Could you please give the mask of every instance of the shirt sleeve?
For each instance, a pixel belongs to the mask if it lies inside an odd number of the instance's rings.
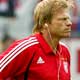
[[[22,42],[14,42],[5,52],[0,55],[0,80],[2,80],[6,79],[10,77],[14,77],[18,76],[23,73],[24,73],[27,67],[32,56],[32,54],[30,54],[30,49],[27,49],[29,48],[25,46],[27,45],[23,46],[24,45],[20,43]]]

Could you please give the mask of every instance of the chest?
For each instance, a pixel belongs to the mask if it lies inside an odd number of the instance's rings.
[[[34,57],[30,66],[29,71],[29,76],[36,75],[36,77],[37,77],[41,80],[45,79],[44,80],[46,79],[47,80],[57,79],[58,77],[58,75],[63,76],[64,74],[67,75],[69,71],[68,68],[69,66],[68,61],[67,61],[65,56],[64,55],[61,59],[60,56],[55,55],[52,53],[48,54],[44,54],[46,53],[42,50],[41,49],[37,50],[37,52]]]

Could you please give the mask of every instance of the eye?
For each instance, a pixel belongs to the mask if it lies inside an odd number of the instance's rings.
[[[63,17],[65,18],[59,18],[59,20],[65,21],[69,18]]]
[[[64,21],[65,21],[69,19],[70,18],[65,18],[67,17],[60,19]]]
[[[64,21],[68,19],[69,18],[62,18],[63,21],[64,19]]]

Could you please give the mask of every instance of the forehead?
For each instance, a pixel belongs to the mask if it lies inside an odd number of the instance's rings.
[[[59,10],[58,13],[55,14],[54,18],[65,17],[70,17],[70,13],[68,9],[62,9],[64,10]]]

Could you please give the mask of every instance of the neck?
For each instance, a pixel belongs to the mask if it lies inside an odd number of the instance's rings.
[[[59,43],[59,39],[57,37],[53,37],[49,34],[45,32],[44,34],[43,32],[43,36],[46,41],[55,53],[56,53],[58,44]]]

